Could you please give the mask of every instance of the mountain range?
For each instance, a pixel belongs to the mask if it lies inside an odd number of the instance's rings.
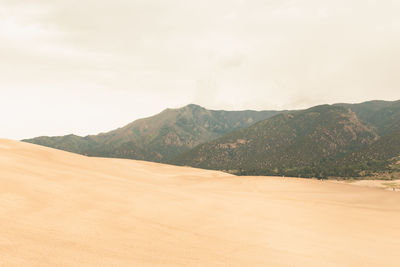
[[[53,137],[39,137],[23,141],[86,155],[91,156],[125,158],[192,166],[209,169],[221,170],[240,175],[280,175],[306,177],[338,177],[395,176],[400,174],[400,101],[371,101],[358,104],[346,104],[322,105],[303,110],[267,111],[233,111],[211,110],[192,104],[179,109],[167,109],[152,117],[137,120],[121,128],[105,133],[83,137],[72,135]]]
[[[208,110],[195,104],[191,104],[179,109],[167,109],[156,115],[148,118],[137,120],[121,128],[109,132],[96,135],[90,135],[83,137],[74,135],[70,135],[55,137],[48,137],[44,136],[26,140],[23,141],[86,155],[90,156],[123,158],[168,163],[177,156],[193,148],[198,145],[215,139],[233,131],[248,127],[254,123],[269,118],[281,112],[277,111],[224,111]]]

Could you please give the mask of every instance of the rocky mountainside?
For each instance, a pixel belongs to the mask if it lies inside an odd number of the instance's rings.
[[[286,175],[295,176],[319,176],[322,170],[316,170],[328,161],[358,150],[366,145],[370,145],[377,141],[379,137],[372,127],[361,123],[355,113],[349,109],[341,106],[322,105],[305,110],[277,115],[247,128],[226,135],[218,139],[199,146],[192,150],[176,158],[175,164],[179,164],[211,169],[220,169],[239,174]]]
[[[352,110],[358,117],[362,122],[373,126],[375,130],[379,135],[383,135],[391,131],[393,128],[400,127],[399,123],[400,117],[400,101],[376,101],[370,101],[358,104],[336,104],[337,106],[341,106],[346,107]]]

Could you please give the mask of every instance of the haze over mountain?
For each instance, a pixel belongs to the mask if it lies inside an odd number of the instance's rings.
[[[147,117],[169,107],[175,108],[194,103],[210,108],[227,110],[302,109],[321,104],[331,104],[341,102],[360,102],[372,99],[399,100],[400,79],[398,73],[400,58],[400,0],[338,0],[334,1],[306,0],[297,1],[291,0],[207,0],[197,1],[167,0],[87,0],[78,2],[69,0],[2,0],[0,7],[0,74],[0,90],[3,101],[0,107],[0,114],[12,114],[13,118],[0,117],[0,136],[15,139],[25,139],[34,136],[76,134],[82,136],[114,129],[139,118]]]
[[[399,136],[400,122],[400,101],[370,101],[358,104],[341,104],[317,106],[306,110],[298,111],[218,111],[208,110],[196,105],[189,105],[179,109],[168,109],[152,117],[135,121],[123,127],[107,133],[82,137],[71,135],[56,137],[41,137],[30,139],[24,141],[92,156],[128,158],[222,170],[237,174],[282,175],[310,177],[323,177],[334,176],[338,177],[363,176],[398,171],[395,159],[400,156]]]

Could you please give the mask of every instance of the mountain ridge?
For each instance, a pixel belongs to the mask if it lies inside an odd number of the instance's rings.
[[[96,156],[126,158],[159,162],[167,162],[178,155],[194,147],[199,144],[212,140],[225,134],[233,130],[244,128],[256,122],[267,118],[284,111],[254,111],[250,110],[238,111],[208,110],[198,105],[190,104],[181,108],[175,109],[166,109],[159,113],[150,117],[136,120],[124,126],[114,130],[96,135],[90,135],[83,137],[72,135],[53,137],[44,136],[31,139],[26,139],[22,141],[38,144],[90,156]]]
[[[72,135],[53,137],[41,137],[25,140],[29,142],[91,156],[126,158],[222,170],[237,174],[268,175],[280,175],[310,177],[342,177],[374,175],[378,173],[390,173],[397,170],[396,160],[400,155],[399,137],[400,133],[400,101],[382,101],[377,100],[354,104],[341,103],[329,105],[320,105],[303,110],[263,111],[245,110],[241,111],[208,110],[193,103],[181,108],[165,110],[151,117],[140,119],[112,131],[83,137]],[[257,145],[250,145],[247,140],[250,135]],[[268,148],[269,154],[261,153],[261,147]],[[224,151],[218,158],[212,155]],[[203,148],[200,156],[193,156]],[[220,152],[214,147],[222,140],[218,145]]]

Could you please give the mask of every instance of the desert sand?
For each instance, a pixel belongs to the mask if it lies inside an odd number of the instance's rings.
[[[370,187],[374,188],[378,188],[391,191],[395,191],[400,193],[400,180],[351,180],[349,181],[337,181],[335,182],[343,183],[347,183],[352,185]]]
[[[92,158],[20,142],[0,139],[0,266],[319,266],[400,266],[400,194],[375,188],[362,187],[317,180],[263,177],[238,177],[219,172],[145,162],[119,159]]]

